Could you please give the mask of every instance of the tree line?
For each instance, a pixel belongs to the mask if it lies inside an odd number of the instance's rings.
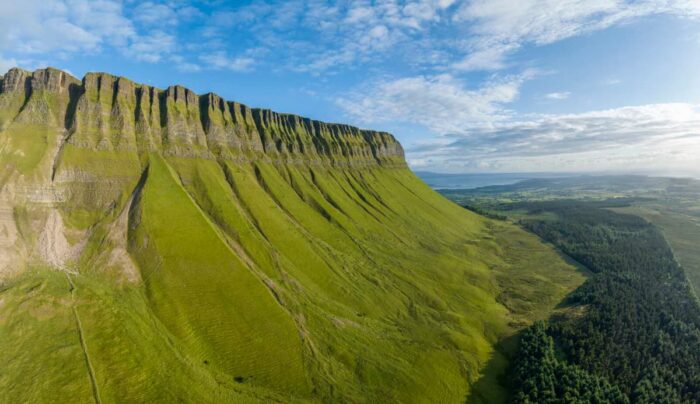
[[[592,271],[593,275],[566,299],[564,305],[580,315],[568,315],[547,324],[537,323],[524,332],[512,372],[514,401],[524,403],[544,402],[637,403],[700,403],[700,308],[684,273],[663,236],[653,225],[636,216],[617,213],[607,209],[611,204],[576,201],[547,201],[509,204],[506,209],[524,209],[531,213],[551,212],[556,214],[557,220],[520,220],[523,226],[548,241]]]

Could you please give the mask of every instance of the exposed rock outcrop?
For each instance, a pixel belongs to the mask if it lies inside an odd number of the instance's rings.
[[[172,86],[163,90],[105,73],[88,73],[81,81],[58,69],[48,68],[31,72],[13,67],[0,80],[0,279],[35,264],[69,270],[79,257],[94,224],[121,207],[144,170],[148,155],[153,153],[172,158],[194,158],[248,164],[260,161],[277,165],[318,166],[358,169],[377,167],[402,169],[406,166],[401,146],[390,134],[343,125],[326,123],[288,114],[253,108],[226,100],[213,93],[198,95],[183,86]],[[123,233],[109,235],[114,251],[106,251],[106,264],[127,268],[127,279],[137,279],[132,264],[124,259]],[[17,222],[16,212],[21,212],[25,235]]]
[[[288,114],[282,114],[264,109],[250,108],[236,102],[227,101],[213,93],[198,95],[183,86],[172,86],[163,90],[104,73],[89,73],[80,81],[62,71],[50,68],[29,72],[14,67],[0,80],[0,108],[8,108],[14,101],[23,100],[20,106],[3,112],[25,122],[45,122],[52,118],[67,130],[66,141],[76,147],[94,150],[123,151],[159,151],[167,155],[204,158],[222,158],[236,160],[269,159],[285,163],[304,162],[314,164],[361,166],[366,165],[405,166],[402,147],[390,133],[359,129],[348,125],[326,123]],[[53,102],[33,104],[28,102],[34,93],[49,95]],[[9,119],[0,120],[0,125],[7,125]]]

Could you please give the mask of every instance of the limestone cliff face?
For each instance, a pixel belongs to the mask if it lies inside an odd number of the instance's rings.
[[[236,102],[227,101],[213,93],[198,95],[182,86],[172,86],[163,90],[104,73],[89,73],[81,81],[62,71],[50,68],[30,72],[15,67],[0,78],[0,280],[31,265],[46,265],[59,268],[72,267],[81,257],[84,245],[90,237],[95,237],[94,225],[110,219],[108,215],[117,215],[147,169],[149,156],[156,154],[168,159],[201,160],[245,166],[271,164],[285,171],[287,167],[323,169],[360,170],[378,168],[406,168],[402,147],[391,134],[336,124],[331,124],[268,110],[251,108]],[[114,252],[124,250],[126,245],[113,245]],[[127,229],[115,229],[116,234],[123,234]]]
[[[357,166],[378,165],[390,167],[405,167],[402,147],[390,133],[359,129],[346,125],[326,123],[288,114],[281,114],[269,110],[250,108],[237,102],[227,101],[213,93],[198,95],[182,86],[172,86],[163,90],[104,73],[89,73],[80,81],[62,71],[50,68],[29,72],[17,68],[9,70],[0,81],[0,128],[5,128],[15,120],[21,122],[50,124],[59,130],[64,129],[65,142],[79,148],[97,151],[125,151],[132,152],[155,151],[172,156],[228,159],[246,161],[258,159],[267,159],[283,163],[300,163]],[[45,103],[31,101],[40,97],[51,100]]]

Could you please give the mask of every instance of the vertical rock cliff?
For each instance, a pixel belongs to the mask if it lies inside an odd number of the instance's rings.
[[[402,148],[390,134],[359,129],[345,125],[329,124],[292,115],[251,108],[235,102],[229,102],[214,94],[198,95],[180,85],[161,90],[104,73],[88,73],[81,82],[63,71],[50,68],[29,72],[15,68],[7,72],[0,82],[0,129],[4,134],[1,151],[0,199],[3,205],[0,216],[5,235],[0,240],[4,267],[0,273],[14,273],[32,258],[48,258],[40,246],[17,246],[17,230],[10,219],[12,207],[39,203],[53,208],[62,206],[78,215],[97,216],[114,205],[132,183],[141,176],[150,154],[171,157],[227,161],[241,164],[259,161],[279,165],[342,166],[359,168],[372,166],[405,167]],[[53,264],[76,256],[71,249],[58,248],[51,254]]]

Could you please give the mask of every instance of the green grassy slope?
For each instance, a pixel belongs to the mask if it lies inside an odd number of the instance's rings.
[[[187,137],[191,128],[201,139],[209,122],[197,119],[208,103],[181,88],[154,95],[149,105],[144,90],[132,100],[133,84],[110,76],[88,77],[82,97],[59,105],[76,105],[77,117],[65,120],[71,137],[35,153],[41,164],[8,173],[0,190],[0,206],[9,205],[18,239],[27,249],[27,265],[19,275],[3,278],[0,288],[0,395],[10,401],[190,402],[303,401],[344,402],[451,402],[504,400],[508,394],[498,382],[508,359],[495,346],[533,320],[545,318],[566,293],[583,282],[583,275],[533,236],[508,223],[492,221],[465,210],[432,191],[397,160],[399,147],[384,135],[248,110],[236,103],[235,115],[246,122],[235,127],[228,109],[217,121],[222,130],[262,140],[264,152],[251,140],[251,151],[232,157],[228,152],[211,152],[221,133],[208,129],[208,145]],[[10,168],[22,152],[31,153],[35,144],[16,143],[11,121],[0,135],[5,148],[3,162]],[[133,128],[156,127],[163,124],[163,146],[144,146]],[[123,114],[135,105],[146,105],[149,109]],[[297,157],[286,156],[284,139],[295,152]],[[148,123],[128,121],[151,113]],[[65,132],[47,123],[47,133]],[[38,189],[45,199],[35,201]],[[56,211],[60,219],[47,220]]]
[[[279,401],[285,398],[257,388],[236,382],[228,375],[211,368],[190,357],[167,329],[154,318],[141,288],[132,286],[117,287],[103,278],[87,275],[71,276],[75,287],[73,298],[65,273],[42,268],[29,270],[3,287],[0,297],[0,347],[3,353],[3,363],[0,367],[0,402],[89,402],[94,400],[85,352],[81,346],[78,326],[72,308],[78,312],[90,363],[94,371],[101,402],[242,402]]]
[[[273,295],[251,272],[226,244],[217,231],[188,196],[163,159],[157,156],[149,159],[148,178],[138,196],[138,208],[132,212],[133,220],[130,226],[130,249],[140,267],[147,296],[156,315],[168,329],[172,331],[192,353],[195,359],[232,375],[284,391],[304,393],[308,390],[302,366],[301,345],[293,321],[277,303]]]

